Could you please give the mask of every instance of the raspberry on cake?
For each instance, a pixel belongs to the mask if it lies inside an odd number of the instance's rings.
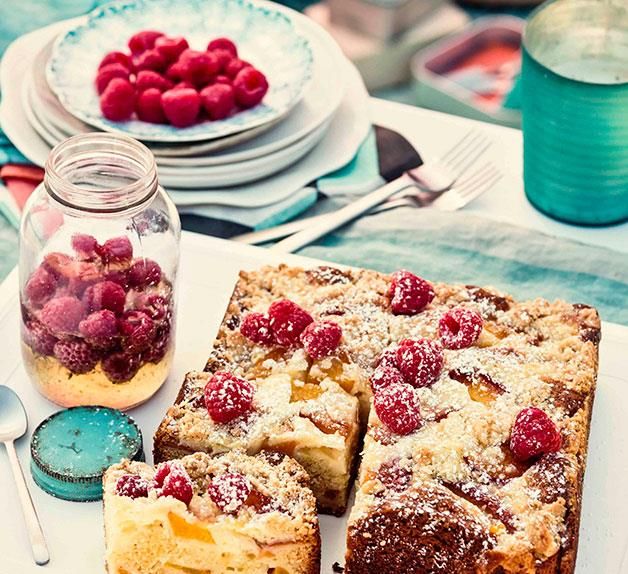
[[[274,454],[249,456],[237,450],[217,457],[199,453],[159,465],[155,469],[143,463],[124,461],[109,468],[104,477],[104,510],[107,570],[110,574],[224,574],[236,572],[242,574],[318,574],[320,567],[320,537],[314,497],[308,487],[308,477],[300,465],[286,456]]]

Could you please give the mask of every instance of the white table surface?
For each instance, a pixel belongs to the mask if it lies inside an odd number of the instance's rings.
[[[584,524],[578,573],[622,574],[628,571],[628,531],[622,519],[628,511],[628,498],[605,496],[621,483],[616,477],[626,475],[625,443],[622,438],[628,431],[623,413],[628,399],[625,390],[625,350],[628,343],[628,328],[605,323],[600,368],[600,383],[591,442],[596,445],[590,456],[583,512]],[[594,229],[578,228],[555,222],[534,210],[525,199],[521,177],[521,135],[518,131],[372,98],[370,105],[373,122],[401,132],[414,144],[425,160],[437,157],[472,127],[479,127],[495,140],[489,153],[505,174],[499,185],[466,209],[470,212],[548,233],[628,252],[628,225]],[[147,447],[158,416],[173,399],[183,372],[201,365],[226,303],[237,268],[255,266],[278,256],[265,250],[185,234],[182,274],[181,308],[178,348],[173,375],[164,389],[149,405],[133,412],[146,430]],[[97,505],[68,505],[46,495],[35,486],[28,475],[28,441],[26,437],[19,443],[19,452],[53,552],[54,562],[44,570],[31,567],[26,538],[7,468],[5,452],[0,452],[0,507],[5,517],[0,520],[0,574],[23,574],[47,570],[53,574],[89,574],[102,572],[102,540],[93,538],[100,529]],[[0,332],[3,343],[0,358],[0,381],[20,389],[21,396],[30,395],[19,357],[17,286],[15,270],[0,287]],[[325,517],[324,573],[328,574],[331,560],[341,558],[342,523]],[[55,409],[40,397],[29,396],[28,405],[32,423],[36,423]],[[229,269],[227,273],[202,279],[191,272],[201,268],[209,253],[212,260]],[[199,326],[198,305],[209,300],[214,302],[202,310],[203,337],[194,332]],[[215,297],[206,297],[207,289],[215,290]],[[611,419],[615,432],[607,435]],[[65,552],[71,549],[76,559]]]
[[[51,550],[51,563],[43,568],[34,567],[30,555],[28,543],[4,449],[0,448],[0,574],[104,574],[103,566],[102,507],[100,503],[68,503],[47,495],[34,484],[28,470],[30,434],[38,423],[57,409],[34,390],[21,364],[19,344],[19,315],[17,273],[13,272],[0,287],[0,339],[2,346],[0,365],[0,384],[6,383],[17,391],[26,405],[30,423],[28,435],[17,442],[17,450]],[[588,467],[585,480],[577,574],[626,574],[628,567],[628,498],[621,489],[628,471],[628,444],[625,440],[628,430],[628,388],[625,373],[628,328],[604,323],[600,357],[600,369],[591,432]],[[210,347],[230,296],[239,270],[255,268],[265,263],[276,264],[283,261],[290,264],[308,266],[314,261],[296,256],[185,232],[182,239],[177,346],[172,372],[162,390],[148,402],[131,412],[143,431],[147,458],[151,460],[152,435],[167,408],[174,400],[185,372],[203,367]],[[331,563],[344,560],[345,519],[325,516],[320,519],[323,538],[321,574],[332,574]]]
[[[465,208],[467,212],[529,228],[549,234],[622,251],[628,254],[628,223],[605,227],[582,227],[565,224],[554,220],[537,211],[528,201],[523,190],[522,132],[517,129],[504,127],[379,99],[371,98],[370,103],[371,118],[374,123],[398,131],[412,143],[425,161],[437,158],[448,150],[463,135],[472,129],[479,129],[490,137],[494,143],[486,154],[503,172],[504,176],[496,186]]]

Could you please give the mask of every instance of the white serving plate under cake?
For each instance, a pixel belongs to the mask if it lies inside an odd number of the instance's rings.
[[[628,568],[628,500],[623,486],[628,475],[628,416],[628,382],[625,378],[625,350],[628,346],[628,328],[612,324],[603,324],[600,370],[592,423],[583,501],[583,512],[576,574],[626,574]],[[176,353],[172,375],[158,394],[146,404],[130,412],[144,432],[144,444],[149,460],[152,446],[152,435],[167,408],[174,401],[185,371],[203,368],[240,269],[251,269],[270,263],[284,262],[308,267],[319,263],[312,260],[188,233],[183,233],[180,281],[180,305]],[[104,547],[101,503],[72,503],[53,498],[42,491],[26,476],[50,547],[51,563],[43,569],[34,565],[6,455],[2,448],[0,454],[0,489],[2,504],[2,518],[0,530],[0,573],[10,574],[104,574]],[[3,352],[0,364],[0,383],[6,383],[18,392],[26,406],[30,423],[28,435],[17,444],[23,468],[28,471],[30,433],[39,422],[58,409],[37,393],[29,382],[21,364],[19,345],[19,315],[17,275],[14,271],[0,287],[0,338],[3,342]],[[322,516],[321,521],[323,544],[322,573],[331,574],[334,561],[344,563],[345,518]]]

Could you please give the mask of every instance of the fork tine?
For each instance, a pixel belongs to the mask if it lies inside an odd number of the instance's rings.
[[[452,154],[456,154],[459,147],[464,144],[469,137],[474,137],[474,133],[475,134],[479,133],[474,129],[470,130],[459,140],[443,155],[437,160],[442,163],[446,163],[450,160],[449,156]]]
[[[451,169],[451,166],[456,165],[463,156],[469,152],[469,150],[472,150],[484,140],[484,135],[480,132],[474,129],[471,133],[471,137],[465,140],[464,141],[464,145],[458,148],[455,154],[446,158],[444,164]]]
[[[460,197],[465,198],[465,199],[471,196],[473,196],[477,189],[481,189],[483,186],[494,185],[498,180],[502,178],[502,174],[496,170],[492,170],[486,174],[483,180],[479,182],[474,186],[470,186],[465,188],[459,193]]]
[[[431,204],[438,209],[446,211],[453,211],[463,207],[490,189],[502,178],[502,174],[490,165],[492,169],[486,170],[481,175],[480,179],[474,178],[474,182],[465,184],[462,189],[455,188],[445,193]]]
[[[449,167],[455,173],[455,177],[458,178],[470,168],[492,144],[491,140],[482,135],[481,137],[477,139],[477,145],[467,149],[465,154],[457,159],[454,163],[450,163]]]
[[[482,181],[490,172],[493,168],[491,163],[487,163],[472,173],[464,176],[458,179],[450,191],[454,191],[454,194],[459,195],[464,192],[467,188],[475,186],[475,184]]]
[[[459,197],[467,203],[471,201],[492,187],[502,178],[502,174],[496,173],[492,173],[486,177],[483,181],[479,183],[475,186],[471,188],[466,189]]]

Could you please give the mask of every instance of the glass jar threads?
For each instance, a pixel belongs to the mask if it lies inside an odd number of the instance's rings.
[[[180,222],[175,206],[158,183],[154,158],[144,145],[128,137],[95,132],[69,138],[52,150],[46,164],[45,179],[28,200],[23,217],[20,238],[20,296],[22,312],[22,348],[25,367],[32,381],[44,396],[61,406],[97,405],[126,409],[142,403],[154,394],[166,380],[172,362],[176,311],[176,280],[179,257]]]

